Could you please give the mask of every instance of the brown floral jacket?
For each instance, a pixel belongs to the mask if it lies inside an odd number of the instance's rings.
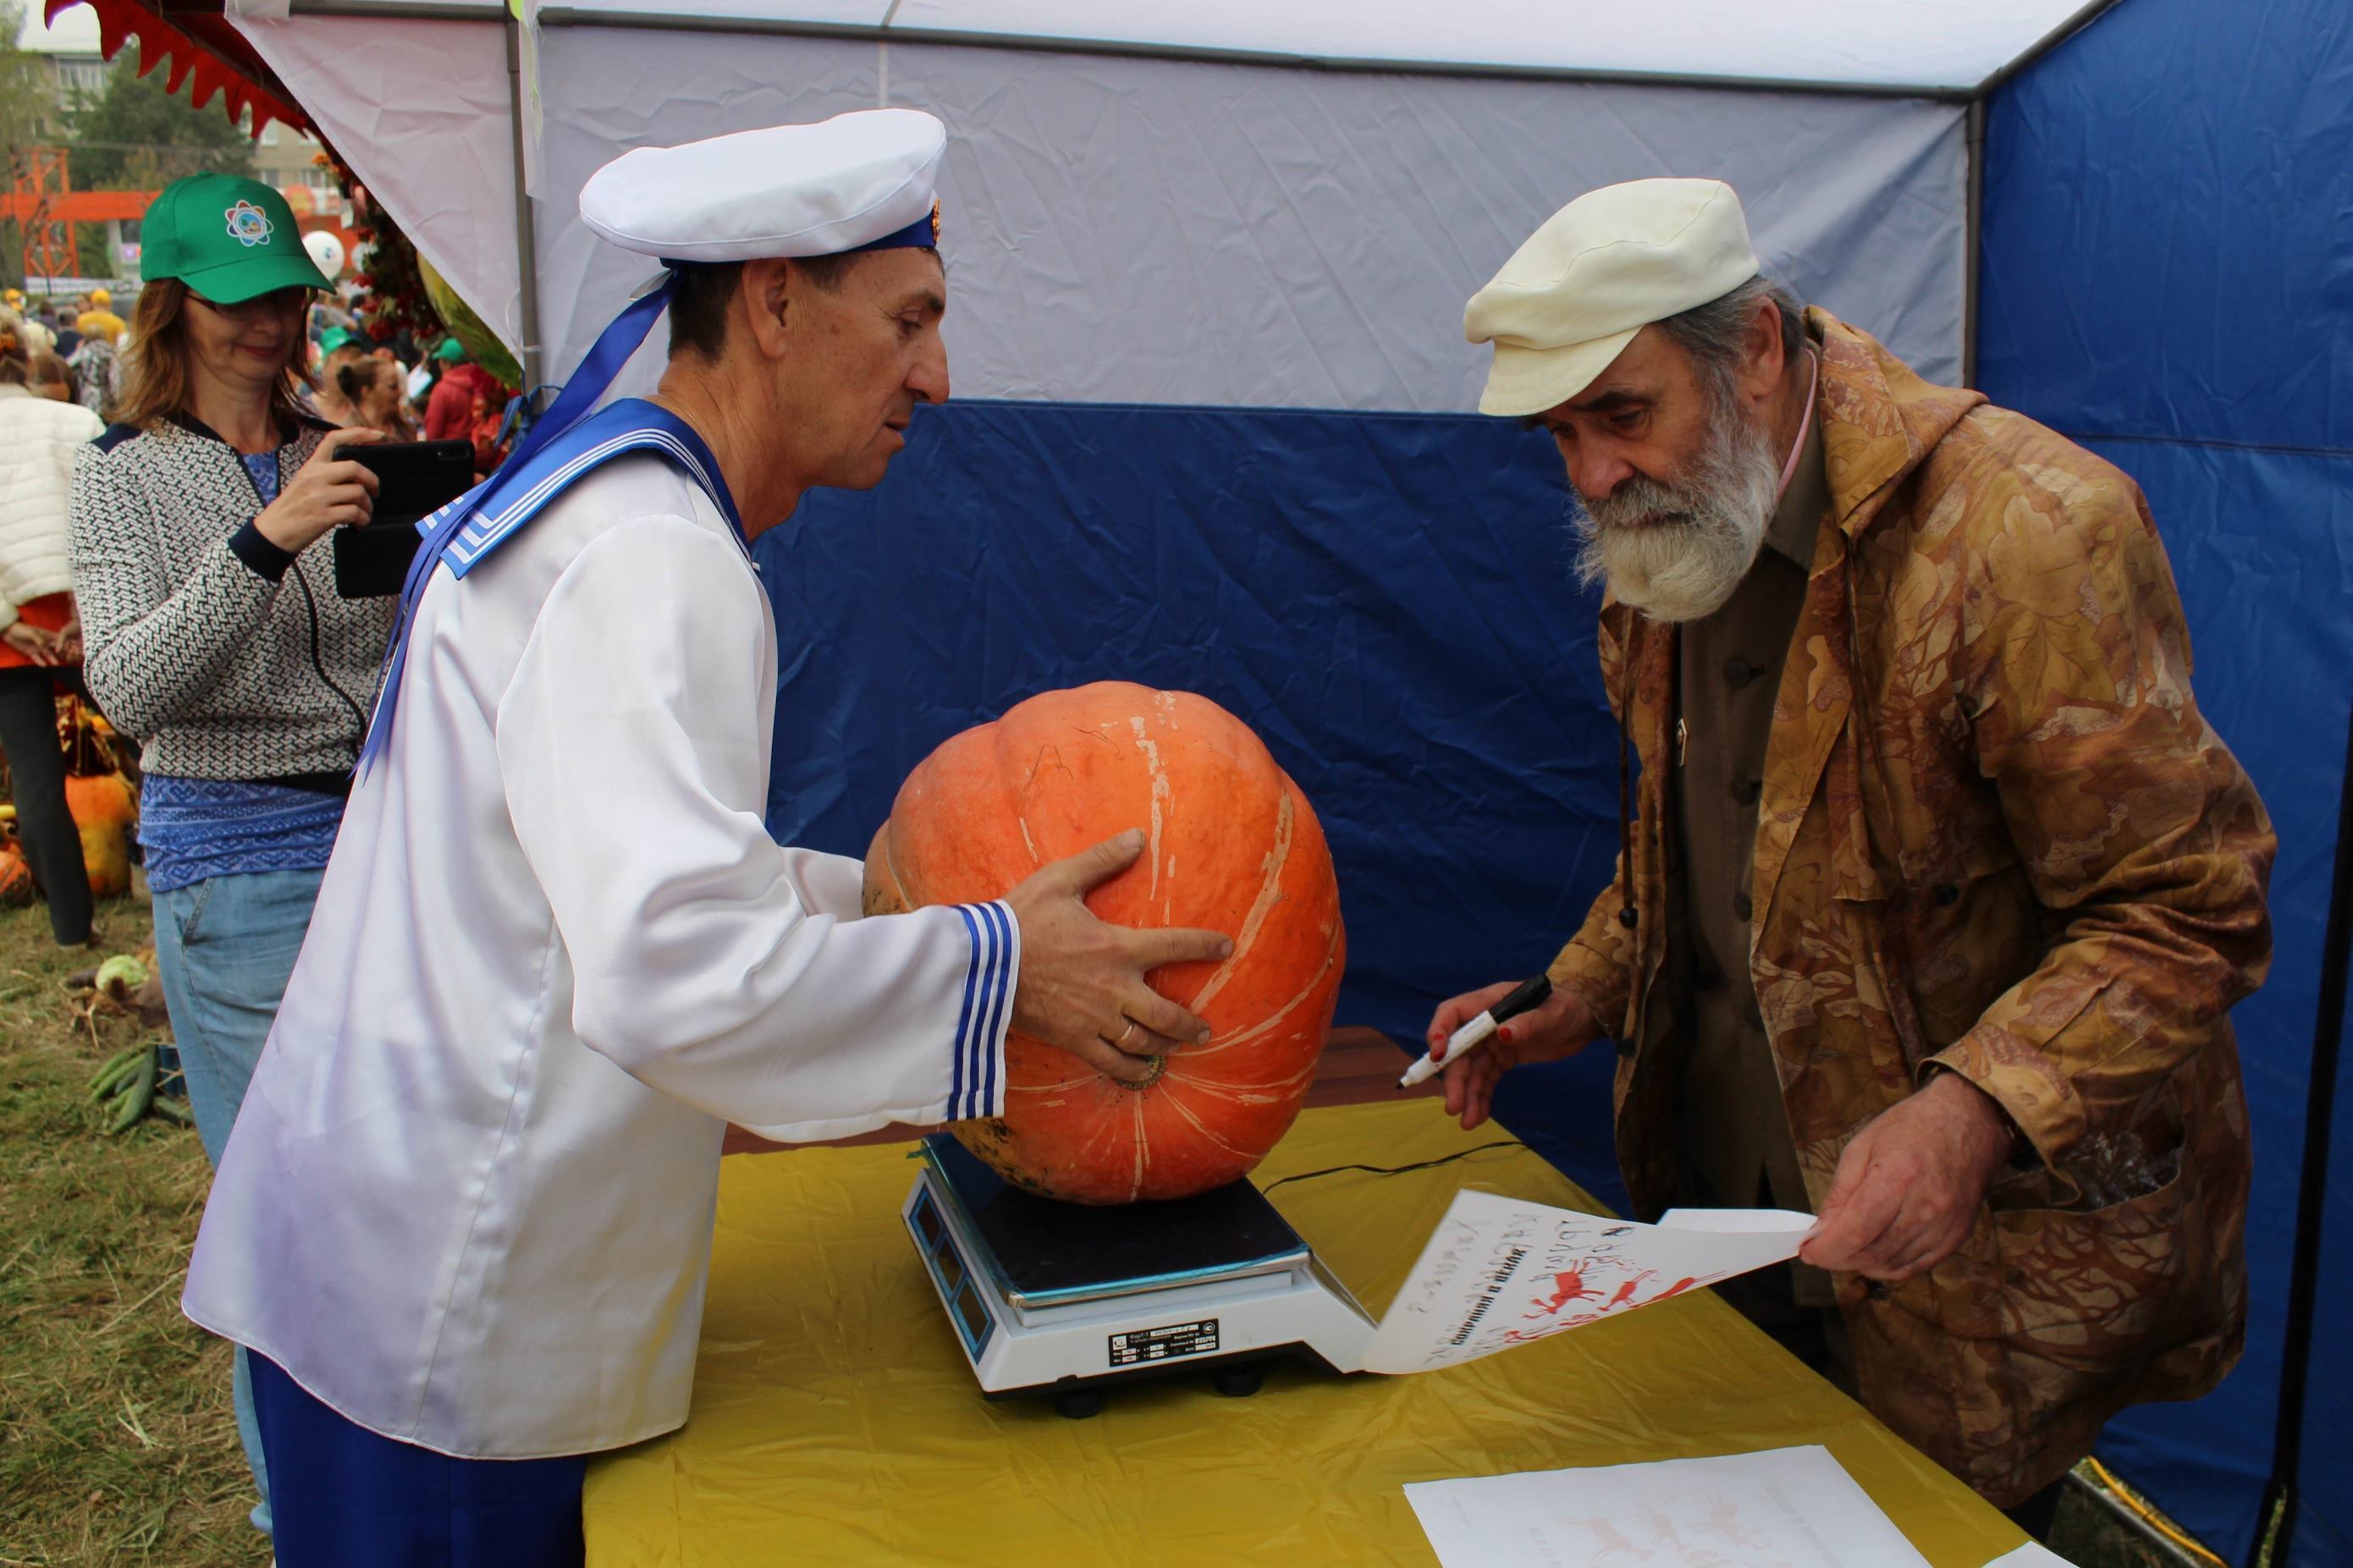
[[[1820,405],[1835,526],[1823,530],[1779,687],[1765,768],[1754,876],[1751,968],[1809,1193],[1818,1206],[1850,1138],[1937,1070],[1955,1070],[2000,1101],[2036,1157],[2000,1178],[1960,1251],[1926,1276],[1878,1293],[1852,1276],[1836,1281],[1866,1405],[1899,1433],[2001,1506],[2020,1501],[2064,1472],[2122,1405],[2206,1393],[2234,1363],[2243,1340],[2249,1127],[2228,1007],[2259,985],[2271,954],[2265,887],[2275,844],[2263,803],[2190,695],[2189,639],[2167,559],[2137,486],[2100,458],[1974,393],[1929,385],[1870,337],[1816,310],[1808,319],[1823,349]],[[1661,1038],[1649,1012],[1679,1005],[1656,980],[1667,943],[1661,823],[1676,674],[1673,630],[1613,603],[1601,612],[1603,678],[1641,760],[1632,860],[1550,968],[1621,1041],[1615,1083],[1617,1147],[1630,1192],[1646,1215],[1672,1195],[1674,1063],[1634,1043]]]

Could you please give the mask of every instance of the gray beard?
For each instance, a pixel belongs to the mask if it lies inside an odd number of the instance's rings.
[[[1678,484],[1665,485],[1637,475],[1600,500],[1585,499],[1572,521],[1578,545],[1575,570],[1583,584],[1605,584],[1612,596],[1661,622],[1676,623],[1704,618],[1725,604],[1757,558],[1778,497],[1779,469],[1765,432],[1728,410],[1718,410],[1705,447]]]

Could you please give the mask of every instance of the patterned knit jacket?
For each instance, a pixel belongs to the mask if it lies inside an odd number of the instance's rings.
[[[176,418],[143,429],[116,425],[81,451],[74,470],[69,513],[70,542],[90,689],[111,721],[142,740],[143,771],[204,779],[248,780],[349,769],[362,741],[397,604],[394,597],[346,600],[335,595],[329,538],[290,558],[251,526],[264,503],[238,453],[194,419]],[[288,484],[332,427],[309,421],[277,454],[280,488]]]

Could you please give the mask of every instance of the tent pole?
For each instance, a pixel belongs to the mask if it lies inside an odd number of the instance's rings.
[[[700,16],[655,12],[610,11],[548,4],[536,14],[540,26],[608,27],[661,32],[707,32],[949,46],[1037,53],[1080,54],[1366,74],[1536,80],[1601,85],[1655,86],[1965,103],[1977,89],[1968,85],[1789,79],[1704,74],[1303,55],[1238,48],[894,26],[744,16]],[[433,0],[295,0],[297,11],[354,16],[381,5],[396,5],[408,16]]]
[[[2088,0],[2081,6],[2029,47],[1977,85],[1971,95],[1974,100],[1986,100],[2005,84],[2112,8],[2119,0]]]
[[[1965,243],[1962,363],[1962,385],[1977,389],[1986,128],[1989,100],[1980,97],[1968,102],[1965,118],[1966,194],[1964,214]]]
[[[522,342],[520,359],[523,381],[522,391],[529,412],[529,398],[543,384],[544,371],[536,279],[535,225],[526,184],[525,148],[527,102],[522,68],[521,22],[510,14],[503,22],[510,94],[512,184],[516,214],[514,235],[519,270]]]
[[[334,16],[354,18],[448,20],[499,22],[508,18],[507,8],[492,0],[290,0],[289,14],[294,16]]]
[[[2346,770],[2341,785],[2337,837],[2322,960],[2320,994],[2308,1080],[2303,1155],[2272,1468],[2263,1504],[2264,1535],[2258,1561],[2275,1564],[2288,1562],[2297,1514],[2297,1487],[2331,1150],[2333,1118],[2348,993],[2348,968],[2353,966],[2353,727],[2348,727]]]

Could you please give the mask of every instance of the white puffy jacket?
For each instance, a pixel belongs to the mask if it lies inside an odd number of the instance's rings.
[[[37,396],[20,385],[0,384],[0,631],[16,623],[21,605],[72,587],[68,531],[68,503],[76,452],[103,432],[103,421],[88,408]]]

